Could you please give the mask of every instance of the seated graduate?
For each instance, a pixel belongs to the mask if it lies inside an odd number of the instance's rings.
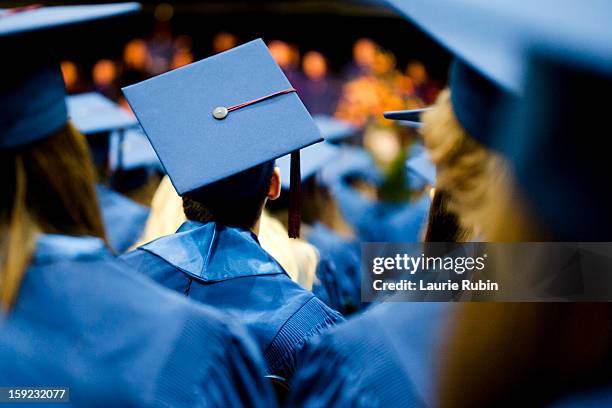
[[[405,153],[400,154],[387,172],[382,176],[367,150],[355,147],[344,147],[345,154],[337,162],[329,164],[324,170],[330,190],[340,209],[341,214],[352,227],[358,239],[363,242],[411,242],[419,240],[425,221],[430,203],[430,196],[409,190],[412,188],[406,184]],[[358,190],[365,185],[371,190],[374,186],[374,197],[369,197]]]
[[[0,385],[7,387],[67,387],[66,400],[74,406],[275,406],[268,383],[264,377],[263,362],[255,344],[246,331],[215,310],[189,301],[139,275],[114,257],[107,248],[103,226],[96,199],[93,168],[85,139],[68,121],[64,86],[58,62],[64,50],[54,48],[70,43],[68,36],[86,37],[90,45],[95,38],[82,23],[133,13],[139,9],[137,2],[111,5],[52,7],[0,11],[0,49],[3,55],[24,55],[21,51],[30,49],[30,55],[6,67],[0,79],[0,179],[5,190],[0,199],[0,303],[3,309],[0,324]]]
[[[102,95],[97,93],[85,93],[67,97],[68,114],[73,124],[81,134],[86,136],[97,174],[97,180],[96,189],[105,229],[110,246],[117,253],[123,253],[138,240],[143,231],[149,212],[148,208],[111,189],[112,179],[110,168],[109,152],[112,136],[123,138],[127,128],[138,126],[136,118]],[[121,134],[111,135],[116,132]]]
[[[299,149],[322,140],[318,130],[293,89],[261,40],[256,40],[233,49],[123,89],[126,97],[157,153],[178,193],[182,196],[187,220],[175,234],[160,238],[124,255],[123,260],[156,281],[189,297],[228,312],[235,320],[246,324],[255,337],[267,363],[269,374],[287,379],[292,375],[296,355],[307,339],[343,319],[339,313],[329,308],[311,293],[292,281],[277,261],[261,247],[257,237],[261,212],[268,199],[276,199],[280,193],[280,173],[273,163],[277,157],[292,152],[292,193],[299,193]],[[296,237],[300,219],[293,210],[290,215],[289,234]]]
[[[262,247],[277,260],[293,280],[306,289],[312,290],[315,275],[315,271],[319,258],[316,249],[311,245],[301,239],[294,239],[287,236],[288,232],[281,222],[268,214],[264,209],[261,216],[258,238]],[[177,193],[168,177],[164,176],[153,197],[151,204],[151,211],[146,223],[145,230],[139,242],[135,247],[141,246],[162,236],[173,234],[186,220],[184,212],[182,199]]]
[[[438,369],[445,356],[442,347],[457,307],[447,303],[409,303],[398,301],[375,305],[359,316],[326,332],[309,342],[298,365],[288,406],[436,406]],[[457,62],[452,66],[449,86],[451,95],[457,91],[457,96],[471,95],[470,100],[458,99],[454,105],[450,105],[448,91],[441,94],[434,108],[423,116],[423,138],[437,171],[436,186],[438,197],[435,201],[437,219],[431,219],[425,236],[432,240],[448,239],[469,240],[477,236],[487,240],[490,229],[481,227],[487,221],[485,207],[490,207],[497,201],[493,194],[483,194],[508,173],[502,157],[488,150],[484,145],[492,145],[495,137],[492,120],[509,90],[504,81],[493,81],[484,76],[498,78],[497,63],[481,51],[493,37],[493,31],[486,36],[479,35],[477,26],[459,21],[452,26],[438,17],[441,5],[434,1],[416,3],[398,0],[393,3],[433,36],[444,40],[443,45],[456,55],[469,55],[472,68],[457,70]],[[451,213],[447,207],[450,197],[463,205],[455,205]],[[469,204],[473,197],[479,197],[478,206],[474,210]],[[434,140],[440,144],[440,150],[429,150]],[[479,136],[479,143],[471,138],[472,131]],[[470,6],[457,1],[457,8]],[[460,115],[468,110],[472,115]],[[479,235],[470,235],[475,229]]]
[[[360,244],[354,237],[352,229],[344,221],[334,200],[321,178],[321,171],[326,164],[340,159],[343,154],[343,148],[325,142],[307,147],[301,151],[301,175],[304,199],[302,209],[303,230],[305,239],[316,247],[320,257],[316,272],[317,280],[313,287],[313,293],[331,307],[346,316],[362,308],[360,300]],[[290,168],[290,156],[284,156],[276,161],[282,173],[288,173]],[[284,179],[281,181],[284,199],[279,201],[288,201],[290,183]],[[280,213],[274,201],[272,204]]]
[[[533,30],[532,49],[525,86],[525,101],[510,116],[512,120],[504,127],[499,148],[512,162],[515,176],[494,188],[500,204],[491,212],[492,240],[506,242],[581,242],[584,250],[567,256],[573,260],[554,272],[560,276],[567,269],[580,278],[595,272],[610,271],[610,261],[605,249],[612,239],[612,195],[608,187],[611,182],[608,142],[599,136],[609,125],[609,109],[605,104],[589,103],[595,96],[612,93],[612,53],[608,45],[612,34],[608,17],[612,11],[612,4],[606,2],[562,3],[542,14],[538,3],[496,2],[496,8],[514,17],[506,24],[512,28],[526,24]],[[598,279],[596,292],[590,292],[594,300],[600,299],[605,302],[512,303],[462,306],[457,316],[457,323],[447,342],[449,358],[440,378],[440,407],[501,406],[603,407],[612,405],[612,376],[610,372],[612,328],[608,285]],[[518,264],[527,266],[519,272],[532,275],[548,273],[535,257],[527,262],[502,262],[502,274],[509,279],[517,274]],[[601,246],[601,251],[587,249],[592,241]],[[556,252],[546,262],[560,258]],[[584,291],[582,281],[577,293]],[[586,280],[584,288],[592,286]]]

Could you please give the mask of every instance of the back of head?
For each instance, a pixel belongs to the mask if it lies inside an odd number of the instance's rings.
[[[482,238],[489,238],[488,226],[491,212],[497,201],[494,194],[508,177],[509,173],[505,159],[473,138],[457,119],[449,90],[444,90],[437,99],[435,109],[424,113],[422,133],[425,145],[437,170],[436,188],[446,193],[446,206],[449,211],[457,215],[460,226],[464,231],[472,231],[472,236],[463,238],[472,239],[478,235]]]
[[[188,193],[183,196],[183,206],[186,217],[190,220],[197,221],[204,223],[213,221],[223,225],[245,229],[252,229],[257,223],[261,215],[268,193],[274,168],[274,161],[269,161]]]

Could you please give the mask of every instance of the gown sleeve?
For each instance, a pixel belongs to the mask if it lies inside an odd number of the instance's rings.
[[[322,335],[307,344],[305,348],[292,384],[290,396],[286,405],[290,407],[318,408],[328,407],[375,408],[379,406],[378,400],[370,393],[362,380],[359,370],[355,370],[347,350],[341,347],[334,341],[333,334]]]

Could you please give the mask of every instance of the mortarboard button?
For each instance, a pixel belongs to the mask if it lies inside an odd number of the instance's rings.
[[[213,117],[216,119],[221,120],[226,118],[229,112],[227,108],[225,107],[223,107],[219,106],[221,107],[216,107],[212,112]]]

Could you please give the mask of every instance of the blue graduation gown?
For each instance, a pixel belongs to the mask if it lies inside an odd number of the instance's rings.
[[[612,406],[612,389],[608,386],[586,392],[584,392],[569,396],[550,404],[550,408],[596,408]]]
[[[133,201],[127,197],[102,185],[96,185],[97,194],[108,241],[116,253],[123,253],[140,238],[145,226],[149,213],[149,209]]]
[[[445,337],[444,330],[448,325],[452,305],[444,303],[410,303],[390,302],[374,306],[363,314],[336,327],[309,342],[298,364],[288,405],[292,407],[413,407],[431,406],[435,401],[436,358],[440,352],[439,347]]]
[[[263,363],[254,343],[242,328],[230,323],[217,311],[188,301],[130,270],[107,251],[101,240],[89,237],[71,237],[59,235],[41,235],[38,241],[33,261],[25,274],[18,299],[6,319],[0,320],[0,385],[14,387],[69,387],[70,403],[76,406],[220,406],[274,406],[269,385],[263,376]]]
[[[352,225],[361,241],[366,242],[420,242],[420,233],[427,219],[430,203],[429,195],[425,194],[417,201],[399,204],[395,204],[373,201],[363,196],[356,190],[346,183],[342,181],[332,186],[332,192],[338,204],[343,217]]]
[[[316,272],[318,280],[313,286],[313,293],[331,307],[345,315],[350,314],[361,309],[365,305],[360,302],[360,285],[361,281],[360,262],[360,244],[355,240],[351,240],[340,236],[330,229],[317,221],[308,231],[305,237],[307,241],[316,247],[320,255],[320,259]]]
[[[289,379],[293,372],[296,354],[303,347],[305,340],[342,319],[341,315],[328,307],[311,293],[292,281],[282,268],[260,245],[255,235],[250,231],[223,226],[213,222],[204,224],[187,220],[175,234],[160,238],[121,256],[128,264],[165,286],[184,294],[190,298],[223,310],[248,327],[258,343],[268,367],[268,373]]]

